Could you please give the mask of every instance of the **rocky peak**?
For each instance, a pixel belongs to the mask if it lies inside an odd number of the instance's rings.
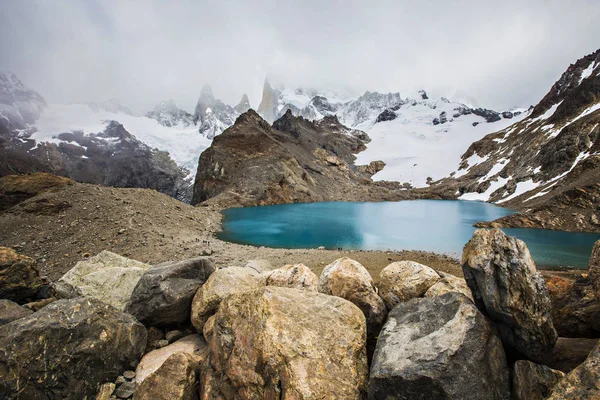
[[[215,100],[214,93],[213,95],[212,87],[207,84],[202,87],[202,88],[199,100],[199,103],[212,104]]]
[[[268,79],[265,79],[263,87],[263,92],[262,99],[257,111],[269,122],[274,122],[277,117],[277,113],[278,99],[280,93],[270,85]]]
[[[40,116],[46,106],[44,98],[38,93],[25,86],[14,73],[0,71],[0,115],[4,119],[8,120],[9,124],[17,128],[23,128],[29,124],[33,124]]]
[[[426,93],[425,90],[419,90],[418,93],[420,95],[422,100],[428,100],[429,98]]]
[[[247,111],[251,108],[249,100],[247,94],[244,93],[240,101],[234,108],[237,112],[241,113],[245,113]]]
[[[200,96],[193,115],[193,123],[199,125],[199,133],[211,139],[233,124],[233,122],[238,113],[235,109],[219,100],[214,97],[212,89],[210,85],[205,85],[202,89]]]
[[[161,102],[151,111],[146,114],[147,117],[154,119],[164,126],[170,127],[178,125],[188,126],[193,123],[193,115],[177,107],[176,103],[172,99],[170,100]]]

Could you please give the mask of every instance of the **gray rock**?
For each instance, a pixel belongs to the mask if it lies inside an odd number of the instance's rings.
[[[600,398],[600,341],[592,350],[585,361],[580,365],[569,373],[561,380],[555,386],[548,400],[579,399],[596,399]]]
[[[18,396],[23,399],[45,398],[60,399],[81,399],[85,397],[91,398],[96,395],[99,385],[108,381],[112,381],[124,370],[140,358],[145,348],[147,335],[145,327],[130,315],[120,312],[113,307],[91,298],[81,298],[69,300],[59,300],[31,315],[0,327],[0,392],[10,397]]]
[[[433,297],[442,295],[451,292],[457,292],[463,294],[467,297],[473,301],[473,297],[472,293],[465,280],[462,278],[457,277],[448,273],[445,273],[441,271],[437,271],[438,275],[442,278],[425,292],[424,297]]]
[[[427,291],[432,286],[440,280],[440,276],[432,269],[422,264],[412,261],[400,261],[389,264],[380,272],[379,286],[380,293],[389,311],[401,302],[407,301],[413,298],[422,297]]]
[[[597,298],[600,299],[600,240],[595,242],[589,262],[589,272],[590,278],[594,287],[595,293]]]
[[[117,387],[117,388],[114,392],[115,395],[120,398],[127,399],[132,397],[136,389],[136,384],[133,382],[126,382]]]
[[[266,286],[275,286],[288,287],[318,292],[318,282],[319,278],[306,266],[303,264],[290,264],[263,274],[266,278]]]
[[[495,322],[500,333],[503,343],[515,349],[532,360],[539,361],[554,345],[558,337],[551,316],[551,305],[547,287],[541,275],[537,271],[526,245],[523,241],[506,235],[499,229],[490,230],[478,229],[465,247],[463,253],[463,270],[465,278],[474,296],[475,304]]]
[[[128,370],[126,371],[124,371],[123,374],[124,378],[128,380],[131,380],[135,378],[136,374],[134,371]]]
[[[58,281],[53,283],[52,281],[51,286],[54,292],[55,297],[59,299],[70,299],[83,296],[80,290],[76,288],[72,285],[66,282],[62,281]]]
[[[165,334],[165,339],[169,341],[169,343],[171,343],[183,337],[184,336],[182,332],[178,330],[173,330],[171,331],[170,331]]]
[[[254,269],[256,272],[261,273],[265,273],[270,271],[274,269],[272,265],[268,260],[260,259],[256,259],[254,260],[250,260],[243,266],[245,267]]]
[[[502,343],[486,319],[468,298],[458,293],[450,293],[437,297],[414,299],[401,303],[390,312],[377,342],[370,373],[369,399],[408,399],[415,400],[454,399],[468,400],[493,399],[508,399],[510,395],[508,372]]]
[[[542,400],[547,398],[558,381],[566,375],[563,372],[554,370],[546,366],[537,364],[526,360],[519,360],[514,365],[512,381],[512,395],[514,400]]]
[[[210,258],[200,257],[184,261],[164,263],[150,268],[142,275],[134,289],[129,302],[126,307],[126,312],[132,314],[141,322],[147,325],[163,326],[188,322],[190,316],[192,299],[198,290],[215,270],[215,266]]]
[[[0,326],[27,316],[33,313],[33,311],[21,306],[14,302],[9,300],[4,299],[0,299]]]

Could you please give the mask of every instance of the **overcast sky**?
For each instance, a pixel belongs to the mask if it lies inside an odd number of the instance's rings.
[[[203,84],[210,83],[216,96],[231,104],[237,103],[243,92],[248,93],[253,106],[258,107],[265,75],[273,76],[292,88],[301,85],[314,87],[406,92],[421,88],[451,96],[457,90],[474,98],[479,105],[500,110],[537,103],[570,63],[600,47],[600,0],[559,0],[497,1],[478,0],[428,1],[344,1],[306,0],[301,1],[221,0],[217,1],[177,0],[2,0],[0,19],[0,69],[15,72],[25,84],[38,91],[50,102],[74,102],[117,98],[137,112],[145,112],[161,100],[172,98],[183,108],[192,111]]]

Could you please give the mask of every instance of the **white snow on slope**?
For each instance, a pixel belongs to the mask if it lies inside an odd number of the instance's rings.
[[[481,193],[473,192],[465,193],[458,198],[459,200],[478,201],[488,201],[490,196],[498,189],[504,186],[509,180],[505,178],[498,177],[496,181],[492,182],[489,187],[485,192]]]
[[[196,172],[199,155],[205,149],[210,146],[211,141],[199,133],[195,125],[167,127],[160,124],[155,120],[144,116],[133,116],[125,114],[109,112],[104,110],[92,110],[88,105],[78,104],[65,105],[61,104],[49,104],[35,125],[38,130],[31,137],[37,141],[58,143],[57,135],[64,132],[81,131],[85,134],[98,133],[103,132],[108,121],[115,120],[122,124],[126,130],[139,140],[151,147],[168,152],[177,164],[189,170],[190,174],[194,176]]]
[[[581,84],[581,82],[590,76],[598,65],[600,65],[600,64],[596,65],[595,62],[591,62],[589,66],[583,71],[581,77],[579,81],[579,84]]]
[[[435,180],[449,176],[461,162],[461,157],[472,143],[481,139],[487,134],[501,130],[525,118],[529,113],[523,113],[511,119],[503,119],[494,123],[486,123],[484,119],[473,114],[461,116],[450,121],[457,103],[438,102],[436,110],[420,102],[414,105],[406,104],[401,107],[395,120],[377,123],[369,129],[365,129],[372,140],[367,146],[367,150],[358,154],[356,164],[367,164],[371,161],[382,160],[386,163],[386,167],[374,176],[373,180],[392,180],[411,183],[415,187],[425,187],[428,176]],[[449,120],[446,124],[433,125],[431,121],[443,111],[447,111]],[[480,122],[476,127],[472,126],[472,122]]]

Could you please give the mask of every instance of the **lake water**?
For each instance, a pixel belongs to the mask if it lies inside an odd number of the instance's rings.
[[[465,201],[415,200],[414,201],[363,203],[341,202],[289,204],[258,207],[234,208],[224,211],[223,231],[217,234],[220,239],[241,244],[282,248],[315,248],[319,247],[370,250],[423,250],[460,256],[464,245],[471,237],[475,229],[472,225],[477,222],[493,220],[512,213],[512,211],[486,203]],[[586,268],[594,242],[600,239],[599,234],[574,233],[536,229],[512,229],[502,229],[508,234],[524,240],[539,267],[552,268],[563,266]]]

